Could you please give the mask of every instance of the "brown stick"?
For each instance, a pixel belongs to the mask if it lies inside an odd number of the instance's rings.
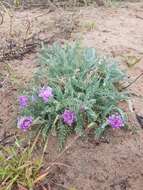
[[[132,85],[139,79],[143,76],[143,73],[140,74],[140,75],[135,78],[136,79],[131,82],[131,83],[121,89],[123,90],[131,86]]]
[[[136,15],[136,18],[142,19],[143,21],[143,17]]]

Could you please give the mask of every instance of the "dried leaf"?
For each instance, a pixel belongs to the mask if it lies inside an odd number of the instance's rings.
[[[130,67],[131,67],[140,62],[141,58],[137,58],[136,56],[126,56],[124,57],[126,62],[129,68]]]

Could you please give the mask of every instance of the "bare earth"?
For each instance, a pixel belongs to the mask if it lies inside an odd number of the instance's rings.
[[[62,157],[62,161],[70,166],[59,170],[55,177],[59,185],[55,185],[52,189],[59,190],[65,189],[74,190],[143,190],[143,136],[143,132],[136,120],[135,113],[143,116],[143,100],[142,96],[143,92],[143,77],[130,87],[130,91],[135,94],[132,98],[132,104],[136,111],[132,112],[128,109],[128,105],[123,105],[128,112],[130,124],[130,131],[109,131],[106,136],[108,143],[104,142],[98,145],[88,139],[79,140]],[[78,9],[78,26],[73,30],[69,40],[71,41],[80,38],[85,46],[95,47],[99,53],[105,54],[114,57],[120,62],[121,68],[126,71],[131,80],[143,72],[143,2],[139,3],[125,3],[117,7],[103,8],[96,8],[90,7]],[[7,62],[13,67],[16,78],[9,82],[9,80],[12,76],[8,75],[4,86],[0,90],[0,139],[5,131],[9,132],[14,131],[16,121],[17,103],[16,98],[18,94],[18,89],[27,86],[28,82],[30,82],[33,73],[36,68],[34,64],[37,59],[36,54],[25,55],[24,60],[15,60]],[[60,30],[55,25],[54,21],[59,18],[59,13],[52,12],[39,17],[35,20],[36,16],[44,13],[45,10],[33,10],[16,12],[17,18],[14,29],[19,28],[19,23],[25,22],[22,20],[25,15],[29,16],[32,23],[31,33],[36,32],[35,29],[39,22],[40,26],[37,30],[46,28],[44,32],[39,35],[42,39],[53,35],[53,32]],[[48,151],[48,158],[52,161],[58,154],[55,138],[51,138],[49,142]],[[141,61],[129,68],[126,63],[127,56],[135,56]],[[0,29],[0,34],[2,39],[7,27],[4,22]],[[3,74],[6,69],[4,63],[0,63],[0,73]],[[59,35],[56,39],[63,41],[64,39]],[[72,142],[70,139],[68,143]]]

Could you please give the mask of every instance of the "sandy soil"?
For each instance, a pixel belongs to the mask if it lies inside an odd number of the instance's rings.
[[[56,190],[68,189],[75,190],[143,190],[143,167],[142,163],[143,159],[143,133],[135,118],[135,113],[143,115],[143,100],[142,96],[143,92],[143,77],[134,84],[130,87],[130,91],[136,95],[132,97],[132,102],[135,112],[130,112],[126,104],[125,108],[128,112],[131,124],[131,131],[109,131],[105,138],[108,139],[108,143],[101,143],[98,145],[89,139],[78,140],[63,156],[61,160],[71,167],[59,169],[55,176],[57,184],[52,188]],[[98,52],[114,57],[119,61],[121,66],[127,73],[131,80],[143,72],[143,3],[127,3],[117,7],[105,8],[95,8],[91,7],[79,9],[78,14],[79,24],[74,30],[69,40],[72,40],[80,37],[84,45],[96,48]],[[0,88],[0,118],[1,122],[0,137],[2,136],[4,131],[11,131],[10,126],[14,128],[17,108],[17,104],[16,97],[18,93],[18,89],[27,85],[30,81],[33,73],[36,67],[34,64],[37,59],[36,55],[27,55],[21,60],[15,60],[8,62],[12,67],[16,76],[16,81],[14,80],[10,82],[11,77],[10,73],[4,86]],[[58,15],[57,13],[50,13],[41,17],[40,17],[35,26],[41,22],[41,28],[48,27],[48,20],[50,20],[50,23],[49,32],[40,35],[43,37],[50,35],[51,36],[53,31],[56,31],[60,29],[54,28],[52,20],[57,19]],[[53,160],[58,154],[56,143],[56,139],[51,138],[49,142],[47,159]],[[126,63],[126,56],[135,56],[141,60],[132,67],[129,68]],[[36,15],[41,14],[40,10],[32,10],[32,11],[17,13],[19,18],[26,14],[30,15],[31,20]],[[0,72],[3,76],[6,71],[4,63],[0,63]],[[0,35],[3,34],[3,27],[0,30],[1,31]],[[88,24],[94,23],[92,27]],[[133,130],[135,125],[137,130]],[[69,144],[71,141],[69,138]]]

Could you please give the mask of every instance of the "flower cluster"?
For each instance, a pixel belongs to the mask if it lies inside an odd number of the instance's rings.
[[[62,122],[67,125],[71,127],[72,126],[76,123],[77,118],[75,112],[74,112],[69,109],[65,109],[63,113],[61,115]],[[109,125],[113,128],[120,128],[124,126],[124,122],[121,116],[117,113],[110,115],[107,120],[108,125]],[[46,103],[50,100],[49,99],[53,97],[53,91],[51,87],[47,86],[48,87],[44,87],[39,90],[38,96]],[[18,127],[24,131],[27,131],[32,124],[32,117],[30,116],[25,116],[27,117],[23,117],[18,120]],[[19,99],[20,108],[24,108],[28,106],[29,102],[29,101],[28,97],[23,95],[24,96],[20,96]],[[81,106],[80,109],[81,112],[84,112],[85,110],[84,106]],[[35,96],[32,96],[31,98],[32,102],[35,102]]]
[[[19,100],[20,108],[24,108],[28,106],[28,97],[23,95],[21,96],[19,96]]]
[[[28,130],[32,124],[32,122],[33,120],[31,116],[26,116],[28,117],[23,117],[18,119],[18,128],[19,128],[24,131],[24,132]]]
[[[40,89],[38,96],[42,98],[45,103],[46,103],[50,100],[49,99],[53,97],[53,91],[51,87],[42,87],[44,88]]]
[[[112,114],[114,115],[109,116],[107,121],[109,125],[113,128],[120,128],[124,126],[124,122],[121,116],[121,114],[120,116],[117,112],[117,114]]]
[[[63,123],[69,126],[73,126],[73,125],[76,121],[76,116],[75,112],[71,111],[72,110],[65,109],[63,113],[62,112],[61,116]],[[53,92],[52,88],[48,86],[49,87],[44,87],[39,90],[38,96],[46,103],[50,100],[49,99],[53,97]],[[26,117],[23,117],[19,119],[18,120],[18,128],[22,129],[23,131],[27,131],[32,124],[32,117],[30,116]],[[28,97],[26,96],[20,96],[19,99],[20,108],[24,108],[28,106]],[[32,102],[35,102],[36,99],[35,96],[32,96],[31,98]]]
[[[65,109],[64,113],[62,115],[63,122],[69,126],[71,126],[75,123],[76,119],[76,116],[75,112]]]

